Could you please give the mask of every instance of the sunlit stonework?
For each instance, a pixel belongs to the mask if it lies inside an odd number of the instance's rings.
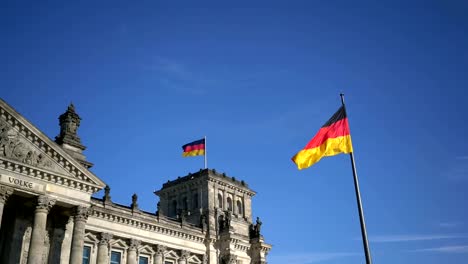
[[[252,220],[251,199],[255,194],[244,181],[240,181],[211,169],[201,170],[165,183],[155,194],[159,197],[156,212],[145,212],[138,207],[138,195],[132,195],[130,206],[114,203],[111,198],[111,188],[89,170],[94,165],[82,154],[86,147],[82,145],[78,132],[81,120],[72,103],[59,119],[60,131],[54,142],[2,100],[0,101],[0,263],[14,263],[41,264],[45,263],[128,264],[202,264],[256,264],[267,263],[266,258],[271,246],[265,243],[261,231],[261,219]],[[91,195],[104,188],[104,197],[95,198]]]

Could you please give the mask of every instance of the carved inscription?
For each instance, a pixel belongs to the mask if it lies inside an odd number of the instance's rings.
[[[7,175],[0,175],[0,182],[3,182],[8,184],[11,185],[17,186],[23,189],[33,190],[38,191],[40,192],[44,190],[44,185],[43,185],[36,183],[30,181],[21,177],[15,177]]]
[[[33,189],[33,183],[31,182],[25,181],[23,180],[10,177],[8,177],[9,182],[12,184],[17,185],[21,187],[25,187],[31,189]]]

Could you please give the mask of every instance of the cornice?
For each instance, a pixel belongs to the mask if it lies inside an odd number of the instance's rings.
[[[2,169],[44,181],[47,183],[52,183],[56,185],[63,186],[68,188],[75,189],[91,194],[95,193],[101,189],[101,187],[94,184],[73,178],[65,175],[61,175],[57,173],[44,170],[21,163],[17,161],[12,160],[2,156],[0,156],[0,169]]]
[[[251,196],[251,197],[255,195],[257,193],[251,190],[238,187],[229,183],[224,180],[222,180],[217,177],[208,177],[208,181],[211,182],[215,183],[219,185],[230,189],[238,192],[239,193],[245,194]]]
[[[165,220],[160,219],[158,223],[158,217],[151,215],[146,215],[143,211],[141,216],[131,215],[131,210],[128,212],[123,212],[127,208],[118,208],[114,212],[113,208],[105,207],[107,208],[101,207],[95,203],[90,217],[94,217],[99,219],[103,219],[110,222],[118,223],[144,230],[178,238],[189,240],[199,243],[203,243],[205,239],[205,235],[199,230],[189,230],[190,226],[185,226],[181,229],[180,223],[175,223],[171,224],[163,222]]]

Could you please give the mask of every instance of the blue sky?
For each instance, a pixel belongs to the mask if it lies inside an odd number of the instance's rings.
[[[339,92],[345,93],[372,255],[375,263],[463,263],[468,257],[468,217],[466,208],[468,180],[468,152],[466,107],[468,79],[468,5],[466,1],[293,1],[210,1],[6,1],[0,3],[0,96],[51,138],[59,134],[58,117],[72,101],[83,120],[79,131],[88,159],[95,164],[92,171],[112,187],[111,196],[116,203],[130,204],[133,192],[138,193],[140,208],[155,212],[157,199],[152,192],[168,180],[197,170],[203,166],[203,157],[181,158],[181,145],[207,135],[208,166],[246,181],[258,194],[253,201],[254,216],[261,216],[265,240],[274,245],[269,257],[270,264],[363,263],[364,258],[349,157],[344,155],[324,159],[309,169],[298,171],[289,159],[314,136],[319,127],[340,107]]]

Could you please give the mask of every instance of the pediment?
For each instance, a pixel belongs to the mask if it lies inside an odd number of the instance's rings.
[[[89,193],[93,193],[98,191],[104,187],[105,183],[82,165],[58,145],[44,134],[7,104],[0,99],[0,168],[31,177],[54,184],[61,185]]]
[[[168,250],[170,251],[165,252],[164,256],[165,258],[176,259],[176,261],[179,257],[177,253],[173,250]]]
[[[113,239],[112,241],[111,239],[110,246],[113,248],[118,248],[127,249],[128,247],[125,241],[121,239]]]
[[[188,263],[198,264],[201,264],[202,263],[202,259],[201,261],[196,255],[191,256],[188,260],[187,259]]]
[[[152,254],[156,253],[152,248],[152,247],[148,245],[143,245],[145,246],[141,246],[138,250],[140,253],[147,254]]]

